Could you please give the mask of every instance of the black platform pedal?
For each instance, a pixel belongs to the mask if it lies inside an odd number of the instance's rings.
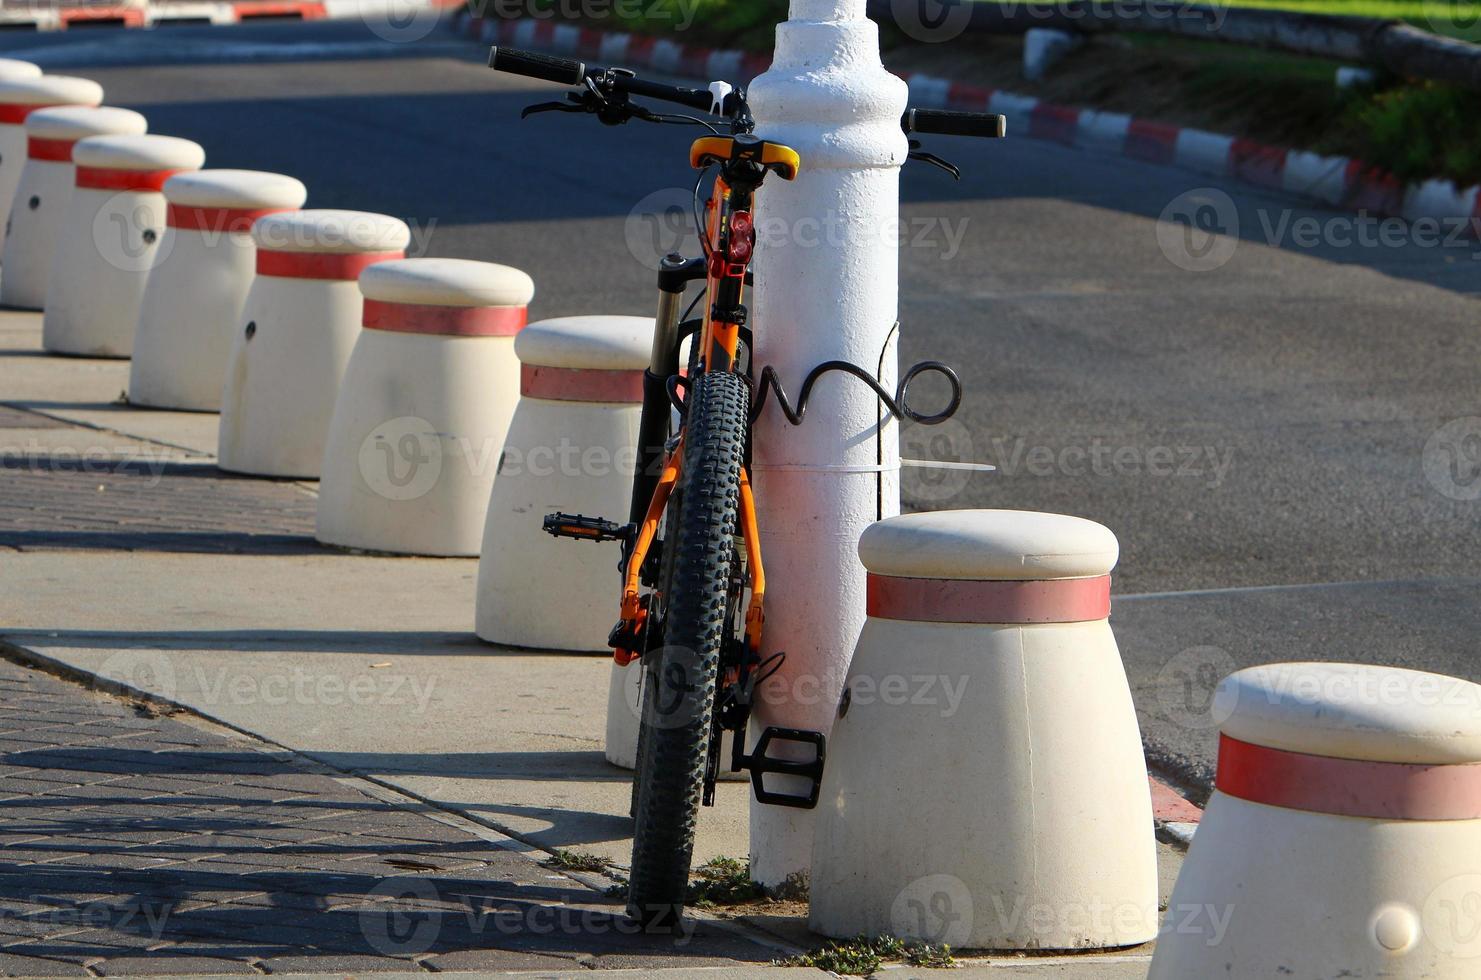
[[[542,529],[553,536],[600,542],[605,541],[628,541],[632,532],[632,525],[620,525],[604,519],[557,513],[548,515],[543,520]]]

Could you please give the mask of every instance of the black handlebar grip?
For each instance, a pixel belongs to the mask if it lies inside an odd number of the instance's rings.
[[[579,61],[538,53],[495,46],[491,49],[488,66],[496,70],[571,86],[581,85],[586,75],[585,65]]]
[[[1006,117],[999,114],[927,109],[908,109],[902,120],[902,126],[906,133],[913,133],[991,138],[1005,137],[1006,131]]]

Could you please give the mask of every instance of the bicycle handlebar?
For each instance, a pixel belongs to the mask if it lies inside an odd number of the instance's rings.
[[[629,95],[665,101],[708,113],[714,105],[714,96],[706,89],[694,89],[654,82],[637,78],[630,73],[614,69],[588,69],[584,63],[572,59],[494,46],[490,52],[489,66],[496,70],[571,86],[580,86],[590,77],[600,75],[602,82],[611,86],[613,90]],[[740,104],[738,97],[733,93],[727,96],[721,110],[727,116]]]
[[[999,114],[944,110],[918,109],[908,109],[902,118],[902,127],[907,134],[912,133],[990,138],[1000,138],[1006,135],[1006,117]]]
[[[586,77],[586,67],[582,62],[550,55],[494,46],[490,52],[489,66],[496,70],[570,86],[582,85]]]
[[[639,79],[629,72],[616,69],[588,69],[583,62],[558,56],[494,46],[490,51],[489,66],[499,71],[575,87],[585,84],[588,78],[597,78],[599,83],[617,92],[664,101],[707,112],[714,108],[714,96],[709,90],[687,88]],[[1004,137],[1007,119],[999,114],[927,109],[908,109],[900,121],[906,134],[913,133],[976,137]],[[742,104],[742,95],[732,92],[721,107],[721,115],[732,115]]]

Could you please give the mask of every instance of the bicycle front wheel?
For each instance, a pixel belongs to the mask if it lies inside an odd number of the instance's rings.
[[[661,931],[677,926],[686,894],[710,737],[719,665],[729,623],[738,507],[749,410],[749,385],[740,375],[719,372],[699,374],[689,391],[680,506],[668,533],[674,535],[662,647],[647,655],[656,658],[645,685],[644,714],[645,733],[638,761],[639,786],[628,913],[648,930]]]

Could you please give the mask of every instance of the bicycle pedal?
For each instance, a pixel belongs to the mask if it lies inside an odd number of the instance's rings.
[[[750,771],[753,791],[757,801],[763,804],[806,809],[814,809],[818,801],[826,756],[826,736],[821,732],[788,728],[768,727],[762,733],[752,754],[739,757],[739,768]],[[812,745],[815,751],[814,759],[804,762],[772,758],[767,754],[773,741]],[[775,792],[765,789],[765,778],[767,774],[794,776],[809,780],[811,786],[806,794]]]
[[[557,513],[548,515],[543,520],[542,529],[553,536],[600,542],[605,541],[628,541],[632,532],[632,525],[620,525],[605,519]]]

